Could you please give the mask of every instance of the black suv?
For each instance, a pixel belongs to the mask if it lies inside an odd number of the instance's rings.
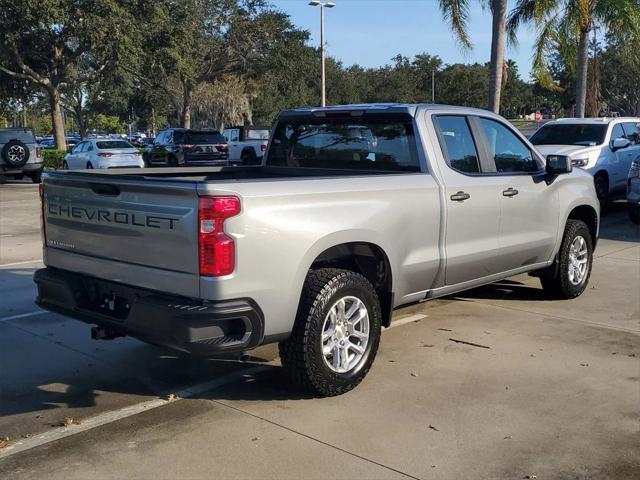
[[[12,128],[6,129],[2,128],[0,131],[0,183],[4,183],[7,177],[12,177],[16,179],[21,179],[25,176],[30,177],[34,183],[40,183],[43,165],[41,151],[41,147],[37,144],[35,136],[31,129],[21,128]]]
[[[211,165],[209,166],[228,165],[228,148],[226,138],[218,130],[197,130],[178,128],[170,128],[159,133],[152,144],[145,147],[143,154],[143,159],[146,166],[153,167],[169,166],[170,167]]]

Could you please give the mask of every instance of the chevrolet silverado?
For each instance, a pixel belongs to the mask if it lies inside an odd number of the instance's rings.
[[[289,110],[279,115],[261,166],[46,172],[41,190],[44,266],[35,273],[39,306],[92,324],[95,338],[131,335],[148,342],[199,355],[246,350],[278,341],[283,368],[293,382],[319,396],[339,395],[355,387],[367,375],[376,355],[383,327],[389,326],[393,310],[413,303],[444,296],[526,272],[539,277],[545,294],[565,300],[579,296],[588,284],[599,227],[599,205],[591,175],[579,169],[572,170],[570,157],[555,155],[543,158],[523,135],[502,118],[484,110],[436,105],[371,104]]]

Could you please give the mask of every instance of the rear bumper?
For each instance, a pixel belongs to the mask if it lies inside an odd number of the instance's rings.
[[[0,173],[12,175],[11,174],[31,173],[37,171],[42,170],[43,166],[43,162],[30,162],[21,167],[17,168],[4,164],[4,163],[0,165]]]
[[[38,289],[37,304],[44,309],[63,314],[87,323],[109,328],[121,334],[133,336],[149,343],[160,345],[197,355],[213,355],[218,353],[247,350],[259,345],[263,337],[264,323],[262,312],[253,300],[245,299],[211,302],[164,294],[140,288],[103,280],[53,268],[45,268],[36,271],[33,277]]]

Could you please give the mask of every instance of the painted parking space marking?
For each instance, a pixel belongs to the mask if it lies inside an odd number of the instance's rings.
[[[414,322],[421,320],[428,317],[428,315],[422,314],[416,314],[403,317],[399,318],[398,320],[392,321],[390,326],[384,329],[387,330]]]
[[[37,311],[33,311],[20,314],[13,315],[5,317],[0,317],[0,322],[6,322],[10,321],[23,319],[41,315],[48,313],[52,313],[45,310],[35,310]]]
[[[23,261],[8,263],[4,264],[0,264],[0,268],[5,267],[9,267],[23,265],[38,263],[42,264],[42,260],[40,259],[34,259],[32,260]]]
[[[17,441],[0,450],[0,459],[74,435],[129,417],[191,397],[236,382],[251,378],[255,375],[270,368],[266,366],[250,368],[222,376],[216,379],[191,386],[175,393],[171,400],[158,397],[116,410],[110,411],[82,420],[78,425],[72,425],[65,427],[57,427],[47,432]]]

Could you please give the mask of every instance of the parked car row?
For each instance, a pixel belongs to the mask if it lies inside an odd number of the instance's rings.
[[[126,140],[119,135],[95,134],[83,141],[71,134],[66,140],[69,150],[62,165],[65,169],[169,167],[204,166],[261,165],[271,134],[269,127],[235,126],[224,130],[171,128],[162,131],[155,138],[137,134]],[[640,118],[617,117],[586,119],[558,119],[545,123],[529,138],[542,155],[564,155],[569,157],[574,167],[578,167],[592,174],[597,195],[604,207],[611,200],[627,194],[630,218],[637,223],[640,209]],[[30,129],[1,129],[0,134],[0,177],[21,178],[26,175],[39,182],[42,169],[42,149],[55,148],[54,138],[43,138],[38,142]]]
[[[597,194],[603,206],[610,200],[624,195],[627,189],[629,171],[633,161],[640,160],[640,118],[619,118],[575,119],[561,119],[548,122],[533,135],[530,140],[543,155],[558,154],[570,156],[573,166],[579,167],[593,175]]]

